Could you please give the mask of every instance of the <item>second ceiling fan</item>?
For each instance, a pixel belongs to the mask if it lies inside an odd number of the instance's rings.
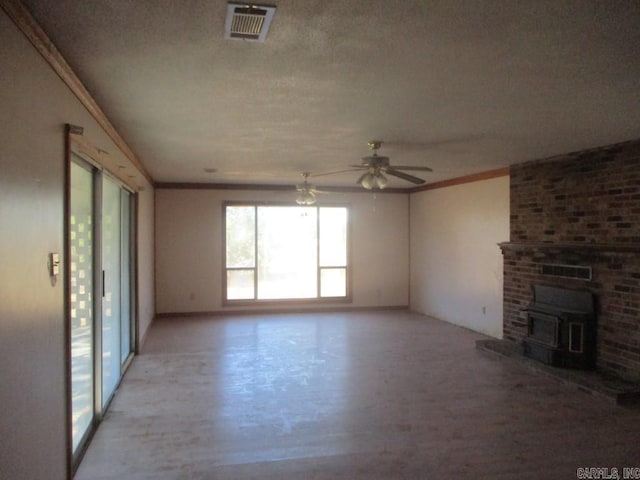
[[[381,146],[383,142],[375,140],[367,142],[373,153],[371,156],[363,157],[360,165],[350,165],[351,169],[334,172],[330,172],[326,174],[353,171],[366,171],[358,178],[357,183],[366,189],[372,189],[376,187],[383,190],[388,184],[388,179],[385,175],[391,175],[418,185],[424,184],[426,181],[420,178],[403,172],[403,170],[408,171],[424,171],[429,172],[433,171],[430,167],[422,166],[391,165],[389,157],[378,155],[377,151]]]

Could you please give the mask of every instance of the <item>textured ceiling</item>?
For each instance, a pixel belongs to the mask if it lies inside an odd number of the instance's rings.
[[[392,163],[431,166],[435,172],[422,175],[429,183],[497,168],[524,161],[640,137],[640,2],[634,0],[436,1],[277,0],[273,25],[265,43],[223,40],[227,1],[212,0],[102,0],[27,0],[23,1],[157,182],[296,183],[302,171],[320,172],[343,169],[368,154],[367,140],[385,140],[381,153],[391,157]],[[358,172],[317,178],[319,185],[353,185]],[[412,187],[409,183],[395,179],[389,186]],[[217,168],[217,173],[204,173],[205,168]]]

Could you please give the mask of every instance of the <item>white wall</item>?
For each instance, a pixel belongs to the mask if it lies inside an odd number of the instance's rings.
[[[214,312],[232,308],[222,306],[223,244],[222,219],[224,201],[256,201],[293,202],[296,194],[292,187],[292,192],[156,189],[156,313]],[[368,193],[332,194],[322,198],[320,202],[348,203],[351,207],[351,246],[353,302],[345,307],[408,306],[408,197],[404,194],[376,194]]]
[[[143,343],[149,328],[155,316],[155,293],[154,289],[155,247],[154,222],[155,214],[154,189],[147,185],[146,189],[138,193],[138,242],[137,246],[138,260],[138,310],[139,314],[138,323],[139,343]]]
[[[64,295],[64,271],[55,285],[51,284],[47,268],[48,252],[64,252],[65,122],[82,126],[89,141],[114,156],[120,155],[115,146],[91,116],[1,9],[0,11],[0,254],[3,278],[0,287],[0,479],[61,480],[67,477],[66,439],[67,427],[65,384],[66,373]],[[152,285],[152,277],[153,233],[149,222],[143,221],[140,235],[143,241],[139,248],[143,264],[140,270],[139,285]],[[145,290],[140,296],[145,325],[153,317],[153,297]],[[152,215],[153,203],[144,199],[144,215]],[[146,194],[152,196],[154,190],[147,184]]]
[[[410,309],[499,338],[502,338],[502,306],[503,262],[502,255],[497,243],[509,240],[509,177],[505,176],[497,178],[416,193],[410,196],[410,284]]]

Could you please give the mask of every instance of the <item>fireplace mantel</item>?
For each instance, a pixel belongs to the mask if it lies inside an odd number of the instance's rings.
[[[508,251],[542,250],[565,251],[574,251],[579,250],[583,251],[604,252],[633,253],[640,253],[640,244],[621,244],[589,243],[563,243],[541,242],[504,242],[497,244],[503,252]]]

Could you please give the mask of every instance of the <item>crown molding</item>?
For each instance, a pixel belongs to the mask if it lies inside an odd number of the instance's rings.
[[[478,173],[441,181],[428,184],[410,189],[408,193],[415,193],[442,188],[485,180],[510,175],[510,168],[508,167],[497,169]]]
[[[242,190],[265,191],[295,191],[295,185],[267,184],[242,184],[220,183],[157,182],[156,182],[154,186],[158,189],[191,190]],[[408,193],[410,189],[392,188],[368,190],[361,187],[319,186],[318,190],[335,193],[368,193],[381,194]]]
[[[18,0],[0,0],[0,6],[19,29],[23,33],[36,49],[68,87],[121,151],[149,182],[153,184],[153,179],[137,156],[118,132],[77,76],[56,47],[23,4]]]

